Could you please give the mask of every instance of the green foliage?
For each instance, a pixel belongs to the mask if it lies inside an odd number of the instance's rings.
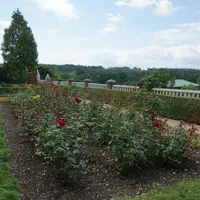
[[[32,31],[30,27],[28,27],[27,23],[22,15],[19,10],[13,12],[11,24],[9,28],[5,29],[5,33],[3,37],[3,42],[1,47],[3,60],[4,60],[3,67],[5,71],[6,75],[7,78],[10,83],[23,83],[27,80],[28,74],[26,73],[35,71],[37,64],[37,59],[38,55],[37,50],[37,46],[33,36]]]
[[[200,76],[199,76],[196,81],[198,85],[199,84],[200,86]]]
[[[198,86],[188,85],[189,86],[184,86],[180,89],[187,90],[200,90],[200,88]]]
[[[54,73],[51,69],[44,65],[39,65],[37,68],[40,74],[40,77],[43,81],[48,73],[50,77],[55,78],[56,78],[54,75]]]
[[[139,68],[135,67],[131,68],[125,67],[118,67],[106,68],[106,69],[101,66],[88,66],[78,65],[67,64],[63,65],[45,65],[51,69],[58,69],[58,72],[61,74],[62,78],[67,79],[72,77],[68,77],[71,72],[74,72],[76,75],[76,81],[82,81],[87,78],[89,78],[94,81],[93,82],[105,84],[107,80],[112,79],[116,80],[117,84],[122,84],[135,85],[139,82],[146,76],[153,73],[159,73],[163,76],[163,80],[166,80],[166,77],[169,81],[171,76],[172,77],[176,77],[178,79],[183,79],[187,80],[191,82],[196,82],[197,79],[200,75],[200,70],[194,69],[185,69],[163,68],[150,68],[146,70],[143,70]]]
[[[149,193],[145,195],[138,196],[134,198],[117,198],[114,200],[195,200],[199,199],[200,195],[200,189],[199,191],[200,185],[200,180],[194,180],[192,181],[187,181],[180,183],[177,185],[172,186],[164,188],[160,188],[152,191]]]
[[[6,75],[6,71],[4,67],[0,64],[0,84],[3,83],[9,82],[8,81]]]
[[[170,83],[170,87],[173,88],[175,84],[176,77],[174,75],[172,78],[171,76]]]
[[[19,189],[17,184],[13,177],[12,178],[11,173],[9,169],[7,161],[8,161],[8,150],[9,149],[5,148],[5,138],[3,130],[3,124],[0,120],[0,200],[5,200],[3,199],[10,200],[19,200]]]
[[[155,110],[159,116],[166,117],[179,120],[185,120],[185,121],[193,119],[193,118],[196,113],[200,113],[200,99],[198,98],[177,97],[173,96],[161,95],[156,95],[151,93],[143,92],[124,92],[120,91],[106,90],[107,89],[102,90],[91,88],[85,88],[77,87],[77,93],[84,98],[90,100],[94,102],[99,102],[108,104],[116,107],[127,108],[134,107],[134,109],[138,110],[147,104],[154,106],[151,108]],[[148,107],[149,111],[152,111],[150,107]],[[67,90],[69,88],[64,88]]]
[[[158,117],[155,111],[152,115],[152,110],[159,106],[160,102],[159,98],[154,95],[142,99],[143,105],[140,109],[134,109],[139,104],[135,103],[130,109],[124,109],[113,107],[94,101],[89,102],[82,101],[80,105],[76,103],[74,95],[78,96],[84,99],[79,93],[80,89],[75,90],[74,87],[69,87],[41,86],[40,88],[28,89],[11,97],[11,101],[24,125],[34,140],[38,155],[42,156],[45,160],[53,164],[57,171],[63,176],[71,180],[76,181],[90,170],[90,164],[95,158],[91,152],[91,148],[97,148],[104,149],[106,156],[105,160],[114,168],[126,173],[133,169],[138,169],[155,165],[166,163],[176,166],[181,164],[186,156],[186,153],[191,145],[186,130],[180,127],[170,129],[164,122],[159,121],[159,127],[154,127],[151,122]],[[67,123],[64,127],[58,127],[55,120],[61,118]],[[33,98],[36,94],[41,96],[37,99]],[[140,93],[135,96],[136,100],[142,94]],[[105,96],[98,96],[97,100]]]
[[[72,103],[75,103],[73,97],[65,98],[61,96],[62,94],[55,88],[51,89],[41,85],[41,88],[34,90],[29,88],[28,90],[22,93],[19,93],[12,97],[11,98],[11,103],[15,106],[18,117],[22,120],[23,124],[27,129],[31,135],[35,143],[37,154],[44,158],[47,161],[54,165],[59,175],[63,177],[67,177],[68,181],[76,182],[82,175],[86,174],[89,170],[87,155],[84,150],[87,146],[85,139],[85,134],[83,134],[84,116],[81,120],[80,116],[83,116],[79,114],[79,108],[81,111],[81,106],[75,105],[75,107],[72,107]],[[67,122],[66,126],[61,128],[57,126],[56,120],[62,113],[62,117]],[[40,94],[40,98],[36,100],[33,97],[39,93]]]
[[[185,153],[188,146],[188,140],[187,131],[183,128],[178,127],[172,130],[172,132],[169,131],[169,127],[163,122],[159,120],[160,127],[156,128],[152,126],[152,119],[148,116],[141,115],[141,113],[136,113],[134,117],[133,114],[130,120],[123,121],[123,124],[119,127],[117,132],[113,136],[112,140],[110,141],[110,145],[114,155],[115,155],[115,162],[124,173],[128,173],[134,168],[141,168],[146,167],[157,164],[171,164],[175,166],[181,164],[183,160],[186,156]]]
[[[198,98],[194,98],[176,97],[163,95],[159,95],[159,96],[163,101],[163,109],[162,113],[160,113],[161,116],[179,120],[189,121],[193,120],[194,117],[196,113],[200,113],[200,99]],[[195,123],[199,123],[198,121]]]
[[[0,94],[7,94],[5,95],[9,94],[16,93],[24,89],[23,87],[19,88],[20,87],[16,88],[18,87],[0,87]]]
[[[141,81],[142,85],[143,83],[147,91],[151,92],[153,88],[162,87],[160,88],[166,87],[167,84],[170,79],[170,78],[169,74],[162,73],[162,74],[156,71],[152,73],[151,74],[144,77]]]

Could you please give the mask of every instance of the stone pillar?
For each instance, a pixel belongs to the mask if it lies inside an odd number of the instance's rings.
[[[107,87],[108,89],[112,89],[113,85],[116,84],[116,81],[112,79],[109,80],[105,83],[107,83]]]
[[[89,79],[85,79],[84,82],[85,87],[87,88],[89,83],[92,81]]]

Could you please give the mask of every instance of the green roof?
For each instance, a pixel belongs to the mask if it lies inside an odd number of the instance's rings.
[[[187,81],[183,79],[176,79],[175,81],[175,85],[172,87],[177,87],[190,86],[190,85],[195,86],[200,86],[198,84],[188,81]],[[168,87],[170,87],[171,83],[170,85],[170,81],[168,84]]]

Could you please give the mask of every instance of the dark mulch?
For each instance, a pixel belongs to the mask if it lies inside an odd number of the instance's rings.
[[[63,189],[55,178],[54,174],[49,166],[42,162],[35,154],[34,147],[26,135],[23,128],[19,125],[17,120],[14,116],[9,105],[4,103],[5,104],[0,104],[0,119],[4,121],[5,125],[5,130],[7,142],[7,147],[12,150],[9,156],[9,164],[13,175],[18,181],[21,188],[21,200],[59,200],[63,193]]]
[[[14,116],[10,107],[8,104],[0,104],[0,119],[5,120],[5,129],[8,147],[12,150],[9,157],[9,163],[13,174],[19,182],[21,186],[22,200],[78,200],[109,200],[114,197],[124,196],[128,196],[132,197],[138,194],[141,194],[157,187],[169,185],[185,180],[200,178],[200,155],[198,152],[192,156],[196,159],[196,162],[191,163],[179,170],[169,170],[158,167],[153,169],[144,170],[140,173],[136,173],[129,178],[125,178],[117,174],[111,169],[106,168],[103,162],[103,159],[99,159],[97,163],[95,164],[91,173],[87,177],[82,179],[82,185],[75,187],[71,187],[63,186],[56,176],[51,167],[43,163],[42,160],[35,156],[34,147],[26,135],[22,127],[18,124],[17,120]]]

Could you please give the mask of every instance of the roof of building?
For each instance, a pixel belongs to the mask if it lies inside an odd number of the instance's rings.
[[[192,85],[193,86],[200,86],[198,84],[188,81],[187,81],[183,79],[177,79],[176,78],[175,83],[173,87],[180,87]],[[170,86],[170,82],[169,81],[168,86]]]

